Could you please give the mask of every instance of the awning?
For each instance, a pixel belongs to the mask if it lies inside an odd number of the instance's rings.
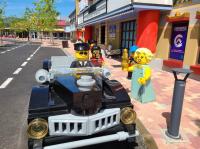
[[[128,6],[116,11],[108,13],[102,16],[95,18],[91,20],[89,20],[79,25],[78,28],[82,28],[82,27],[98,23],[104,22],[106,20],[118,17],[124,15],[128,13],[132,13],[133,11],[132,5],[130,5]]]
[[[191,13],[187,12],[184,13],[176,12],[174,16],[167,16],[167,21],[170,22],[178,22],[185,21],[189,21],[190,15],[190,14]]]
[[[134,4],[130,4],[114,11],[107,13],[106,14],[92,19],[84,22],[84,23],[78,25],[78,28],[82,28],[82,27],[98,23],[105,22],[106,20],[125,19],[132,16],[137,14],[138,11],[143,10],[151,10],[149,9],[158,10],[164,11],[173,9],[171,5],[155,5],[157,4],[152,5],[143,3],[132,3]]]
[[[196,15],[196,19],[200,19],[200,11],[197,11]]]

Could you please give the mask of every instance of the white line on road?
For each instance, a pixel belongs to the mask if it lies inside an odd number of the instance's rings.
[[[23,66],[24,67],[27,63],[28,62],[24,62],[24,64],[23,62],[21,66]]]
[[[17,68],[15,72],[12,74],[19,74],[19,72],[23,69],[21,68]]]
[[[29,58],[33,57],[36,53],[37,52],[38,52],[41,47],[40,45],[30,56]]]
[[[37,51],[42,47],[40,46],[35,50]]]
[[[0,85],[0,89],[6,88],[9,83],[14,79],[12,78],[7,78],[7,80],[3,82],[1,86]]]
[[[27,57],[27,61],[31,60],[30,56],[28,59]]]
[[[28,44],[24,44],[19,46],[18,46],[7,50],[0,53],[3,54],[4,54],[4,53],[12,51],[16,49],[24,46]]]

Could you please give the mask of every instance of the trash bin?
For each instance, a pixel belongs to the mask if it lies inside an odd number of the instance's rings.
[[[68,40],[63,40],[62,43],[63,48],[68,48]]]

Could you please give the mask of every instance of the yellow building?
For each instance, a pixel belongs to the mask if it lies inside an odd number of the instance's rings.
[[[174,9],[170,12],[168,12],[162,13],[160,20],[158,39],[156,55],[156,57],[164,59],[163,61],[163,65],[167,67],[170,67],[189,68],[194,71],[195,74],[200,75],[200,23],[199,16],[200,6],[200,2],[194,0],[182,1],[178,0],[175,4]]]

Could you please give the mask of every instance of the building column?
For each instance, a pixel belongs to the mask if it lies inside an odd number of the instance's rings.
[[[154,53],[156,52],[157,39],[158,29],[159,22],[160,12],[159,10],[144,10],[146,11],[141,11],[138,13],[137,26],[137,36],[136,45],[140,47],[148,48],[149,49]]]
[[[85,42],[89,42],[87,41],[92,39],[92,26],[87,26],[86,25],[85,30],[84,36]]]
[[[77,29],[76,34],[77,39],[75,40],[82,39],[82,31],[78,30]]]

